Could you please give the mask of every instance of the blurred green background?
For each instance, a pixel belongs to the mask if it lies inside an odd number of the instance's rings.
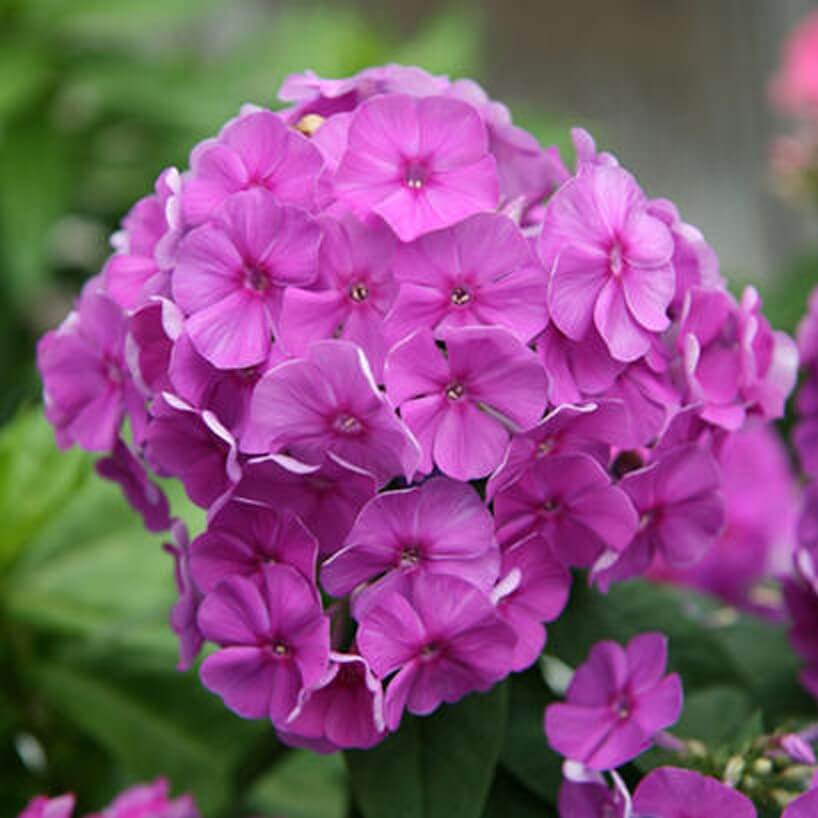
[[[32,359],[37,336],[62,320],[82,282],[98,270],[108,251],[108,237],[133,201],[149,192],[156,176],[166,165],[184,165],[191,145],[214,132],[247,101],[271,105],[284,75],[309,67],[328,76],[345,76],[373,63],[414,62],[434,72],[473,76],[512,107],[516,120],[546,142],[568,147],[568,125],[581,121],[637,172],[654,181],[650,193],[675,197],[672,181],[662,181],[663,151],[675,150],[658,128],[634,140],[608,115],[604,55],[592,26],[576,42],[565,36],[566,19],[591,18],[602,2],[521,4],[531,16],[500,3],[335,3],[204,0],[0,0],[0,545],[0,818],[12,815],[33,792],[77,789],[84,810],[99,806],[125,785],[164,771],[178,790],[194,790],[208,816],[259,813],[297,818],[340,818],[350,815],[342,760],[297,753],[284,757],[265,726],[241,722],[201,689],[194,674],[176,674],[176,644],[165,622],[173,597],[171,563],[156,538],[144,533],[113,487],[93,478],[91,459],[79,453],[58,453],[37,406],[39,387]],[[792,330],[818,268],[803,239],[809,230],[793,232],[768,255],[774,260],[760,281],[774,323]],[[752,172],[760,198],[746,207],[774,211],[770,231],[785,212],[766,191],[764,155],[758,150]],[[728,254],[728,269],[737,282],[757,273],[758,252],[750,246]],[[557,88],[582,81],[571,66],[583,61],[588,92],[571,105]],[[730,94],[744,94],[764,111],[763,82],[745,79]],[[702,213],[685,207],[685,216],[712,237],[706,217],[716,200],[702,194]],[[765,71],[774,61],[778,42],[771,42],[760,62]],[[645,2],[624,4],[646,25]],[[176,490],[174,500],[179,513],[196,520]],[[697,1],[682,6],[718,15]],[[651,123],[647,102],[636,118]],[[709,192],[720,193],[721,179],[714,175]],[[730,224],[718,223],[716,233],[731,235]]]

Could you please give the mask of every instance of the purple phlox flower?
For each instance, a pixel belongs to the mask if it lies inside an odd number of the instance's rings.
[[[312,342],[320,339],[338,337],[358,344],[363,350],[376,377],[380,380],[387,348],[382,321],[392,305],[397,289],[392,272],[392,262],[395,240],[391,232],[381,220],[372,218],[366,225],[348,215],[337,221],[326,219],[318,260],[319,283],[312,289],[289,288],[285,291],[279,325],[280,338],[287,351],[295,355],[304,355]]]
[[[482,325],[503,326],[526,343],[545,327],[547,320],[547,279],[520,230],[508,217],[499,214],[479,213],[447,229],[426,234],[400,250],[395,259],[395,272],[400,288],[395,305],[387,318],[386,330],[392,340],[400,340],[420,328],[439,330],[455,327]]]
[[[374,474],[382,484],[403,473],[409,481],[417,469],[420,458],[419,445],[407,427],[396,415],[389,400],[378,389],[365,356],[359,347],[347,341],[328,340],[314,343],[304,357],[282,363],[266,373],[257,385],[251,401],[249,422],[241,442],[242,450],[253,453],[285,452],[308,463],[320,464],[327,453]]]
[[[315,280],[320,229],[315,221],[299,208],[279,204],[275,196],[267,190],[255,189],[231,196],[217,212],[212,220],[188,233],[180,244],[177,265],[173,273],[172,288],[174,299],[187,317],[185,328],[198,352],[219,368],[234,369],[257,365],[268,357],[284,287],[306,285]]]
[[[555,407],[566,403],[579,403],[594,396],[602,395],[610,389],[626,365],[612,357],[607,347],[593,326],[580,341],[574,341],[558,329],[552,320],[537,340],[536,348],[544,365],[548,380],[548,403]]]
[[[797,542],[812,555],[818,554],[818,484],[811,482],[807,486],[803,493],[801,500],[801,512],[797,528]]]
[[[300,690],[316,686],[327,672],[329,659],[329,618],[323,615],[316,588],[291,566],[266,564],[263,568],[261,583],[238,575],[225,579],[205,598],[199,609],[198,622],[205,637],[221,646],[219,650],[206,658],[201,667],[200,676],[205,687],[221,696],[227,706],[243,718],[268,718],[277,726],[284,726],[297,703]]]
[[[575,452],[583,452],[593,457],[603,466],[607,466],[613,446],[624,446],[630,442],[624,405],[617,400],[604,400],[599,403],[589,403],[581,405],[564,404],[557,407],[534,427],[512,438],[502,462],[489,480],[486,489],[486,496],[490,501],[498,491],[514,482],[532,464],[547,456]]]
[[[634,794],[634,809],[637,815],[644,815],[653,818],[712,818],[717,815],[732,818],[756,818],[756,810],[749,798],[717,780],[691,770],[668,767],[662,767],[652,771],[641,780]]]
[[[314,742],[323,740],[330,752],[339,749],[367,749],[381,741],[385,734],[382,685],[373,673],[365,659],[359,655],[331,652],[329,671],[315,688],[302,691],[298,702],[285,727],[285,740],[296,745],[301,741]]]
[[[366,502],[376,494],[376,480],[371,474],[340,461],[330,454],[320,465],[307,465],[285,455],[272,455],[249,460],[244,467],[242,479],[234,491],[234,497],[268,505],[273,500],[279,509],[289,509],[296,514],[318,540],[320,556],[325,556],[339,550],[357,515]]]
[[[223,202],[240,191],[263,189],[270,192],[278,202],[309,209],[313,206],[315,181],[322,166],[321,155],[305,136],[290,128],[273,111],[255,110],[235,118],[223,128],[218,138],[201,142],[190,155],[191,173],[185,180],[182,195],[182,210],[187,223],[195,225],[206,221]]]
[[[445,332],[446,354],[437,347],[431,331],[420,330],[393,348],[387,359],[385,374],[387,393],[399,408],[404,421],[420,442],[422,449],[421,471],[430,472],[433,463],[448,476],[462,481],[486,476],[500,463],[511,434],[536,424],[545,410],[545,372],[537,356],[508,331],[499,327],[465,327]]]
[[[792,434],[793,444],[798,455],[801,466],[806,475],[812,478],[818,477],[818,412],[813,411],[810,415],[806,415],[801,405],[807,401],[801,399],[810,393],[814,393],[818,397],[818,384],[814,383],[810,375],[799,391],[797,406],[800,418],[796,424]],[[809,395],[809,401],[813,397]]]
[[[153,417],[146,432],[145,445],[145,458],[158,475],[179,477],[191,501],[207,509],[239,481],[241,473],[235,439],[210,410],[199,411],[183,400],[169,393],[164,393],[154,403],[152,409]]]
[[[540,533],[559,558],[567,564],[588,567],[606,550],[621,551],[629,544],[637,529],[638,517],[628,496],[619,488],[611,484],[610,476],[599,463],[586,453],[573,453],[547,456],[538,460],[513,483],[497,493],[494,498],[495,519],[499,540],[511,543],[531,533]]]
[[[799,796],[786,807],[782,813],[782,818],[814,818],[818,813],[818,789],[812,789],[812,790]]]
[[[500,555],[494,536],[494,526],[491,514],[471,486],[443,477],[436,477],[418,487],[379,494],[365,505],[346,539],[345,546],[325,563],[321,572],[321,581],[326,591],[336,597],[344,596],[368,581],[374,581],[356,601],[355,616],[359,618],[365,606],[372,605],[392,591],[408,592],[411,578],[420,573],[444,573],[459,576],[482,590],[490,590],[498,576]]]
[[[404,708],[417,715],[432,713],[443,702],[453,702],[474,691],[486,691],[510,672],[512,653],[516,638],[513,630],[497,612],[488,595],[461,578],[445,574],[419,573],[413,577],[408,594],[393,593],[386,595],[367,611],[359,626],[357,640],[361,653],[381,680],[398,671],[387,687],[385,702],[385,718],[388,729],[397,730]]]
[[[512,671],[520,671],[530,666],[541,654],[546,641],[546,631],[543,623],[555,620],[567,604],[571,583],[571,576],[564,564],[555,557],[547,542],[538,535],[533,534],[503,551],[499,582],[491,593],[500,615],[514,628],[517,638],[512,659]]]
[[[710,290],[725,288],[725,283],[720,274],[718,257],[699,229],[682,221],[678,209],[674,203],[666,199],[653,199],[648,204],[648,213],[665,223],[670,230],[674,239],[673,264],[676,275],[676,286],[673,302],[674,308],[678,310],[683,303],[686,293],[692,288],[697,286]]]
[[[779,743],[780,749],[792,760],[799,764],[814,765],[817,763],[814,751],[810,744],[799,735],[794,733],[784,735],[780,738]]]
[[[75,804],[75,796],[71,794],[66,794],[53,798],[49,798],[45,796],[38,796],[32,799],[18,816],[18,818],[71,818]]]
[[[149,398],[162,392],[172,390],[168,372],[173,345],[183,332],[184,316],[175,304],[168,299],[156,297],[138,309],[129,317],[125,345],[125,360],[134,383],[145,397]]]
[[[335,176],[335,190],[339,200],[361,213],[375,212],[383,218],[403,241],[409,241],[426,232],[448,226],[476,212],[495,209],[499,196],[496,162],[489,152],[486,128],[475,110],[465,102],[441,97],[416,98],[405,94],[388,94],[371,98],[357,109],[350,124],[346,151]]]
[[[714,543],[725,523],[725,505],[720,489],[720,475],[717,462],[711,454],[693,444],[664,453],[646,467],[627,473],[619,484],[631,500],[639,516],[639,529],[626,549],[615,557],[615,562],[596,573],[595,580],[605,590],[614,582],[622,581],[647,571],[657,554],[671,567],[684,567],[699,561]]]
[[[609,787],[603,774],[589,769],[576,762],[565,761],[563,765],[564,780],[560,788],[557,804],[560,818],[629,818],[633,815],[631,797],[624,783],[615,770],[609,773],[613,781],[613,788]]]
[[[631,175],[619,167],[602,166],[589,168],[559,189],[549,203],[538,247],[545,268],[551,272],[549,299],[551,318],[564,333],[574,340],[582,340],[593,323],[615,359],[625,361],[636,360],[648,352],[653,334],[664,331],[670,324],[667,313],[676,285],[672,263],[673,239],[667,226],[649,213],[645,196]]]
[[[818,362],[818,287],[814,287],[809,296],[807,311],[798,324],[796,336],[799,354],[803,366],[814,367]]]
[[[746,607],[752,603],[754,587],[764,579],[789,573],[795,541],[799,494],[787,451],[777,433],[770,427],[760,422],[747,424],[741,431],[728,435],[717,452],[721,476],[720,480],[726,517],[724,529],[712,547],[699,562],[687,567],[673,568],[658,562],[649,572],[652,578],[699,588],[717,596],[731,604]],[[818,545],[818,524],[815,536]]]
[[[187,333],[183,333],[175,342],[169,359],[167,372],[173,392],[196,408],[202,410],[210,410],[236,438],[240,439],[248,420],[250,402],[256,385],[265,372],[286,359],[278,343],[272,344],[265,359],[255,365],[238,369],[218,369],[199,354]]]
[[[115,302],[103,294],[87,290],[79,300],[76,310],[71,312],[59,328],[44,335],[37,345],[37,359],[44,386],[45,415],[54,428],[58,445],[63,449],[75,444],[88,451],[109,452],[114,448],[127,400],[140,400],[124,366],[123,355],[126,321],[121,309]]]
[[[180,659],[177,667],[181,672],[189,669],[199,654],[203,643],[203,638],[197,623],[198,608],[203,595],[191,575],[189,538],[186,526],[181,520],[174,520],[171,530],[172,542],[164,544],[163,549],[174,558],[174,574],[179,598],[171,610],[170,623],[179,640]]]
[[[280,563],[289,565],[296,569],[308,580],[314,581],[317,555],[317,541],[292,512],[241,500],[232,499],[226,503],[209,519],[206,531],[195,539],[191,546],[190,566],[194,580],[204,593],[212,591],[223,578],[233,575],[260,577],[264,565]]]
[[[138,785],[128,789],[116,797],[113,802],[100,813],[88,816],[88,818],[201,818],[192,796],[184,795],[174,799],[169,798],[169,783],[161,777],[152,783]]]
[[[787,611],[791,621],[789,640],[796,653],[806,662],[807,666],[800,674],[800,680],[813,696],[818,697],[818,631],[815,626],[818,621],[818,575],[813,554],[806,549],[801,548],[796,551],[794,559],[794,576],[786,578],[781,584]]]
[[[578,761],[595,770],[613,769],[636,757],[650,746],[656,733],[678,721],[682,706],[682,688],[678,674],[665,675],[667,660],[667,638],[657,633],[646,633],[634,637],[625,648],[614,642],[604,641],[594,645],[586,662],[577,669],[566,693],[566,702],[549,705],[546,709],[545,728],[549,743],[558,752],[567,758]]]
[[[162,258],[162,247],[175,239],[179,231],[178,196],[181,186],[181,178],[176,168],[167,168],[157,179],[154,193],[138,201],[123,220],[122,230],[114,236],[113,243],[118,252],[110,257],[103,270],[104,291],[125,309],[133,309],[142,305],[149,296],[167,293],[169,279],[167,272],[156,258]]]
[[[116,442],[112,454],[96,462],[96,470],[99,475],[119,485],[127,502],[141,515],[146,529],[152,532],[166,531],[171,525],[170,511],[167,496],[149,477],[141,460],[137,458],[125,442],[121,438]]]

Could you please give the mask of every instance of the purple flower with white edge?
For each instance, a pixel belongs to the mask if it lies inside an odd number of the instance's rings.
[[[669,566],[682,567],[696,563],[715,542],[725,523],[725,506],[720,490],[720,474],[717,462],[710,453],[694,444],[675,448],[662,454],[648,466],[628,473],[619,484],[631,500],[639,516],[639,529],[627,549],[615,556],[615,562],[597,573],[596,580],[606,591],[612,581],[620,581],[646,572],[658,553]]]
[[[420,330],[393,348],[387,359],[385,377],[387,393],[400,409],[401,417],[420,442],[423,454],[420,466],[422,472],[431,472],[433,463],[445,474],[456,479],[469,480],[486,476],[499,464],[512,434],[532,426],[540,419],[545,408],[545,373],[536,355],[508,331],[499,327],[465,327],[445,332],[445,354],[437,347],[431,331]]]
[[[180,520],[175,520],[171,528],[172,541],[163,545],[164,550],[174,558],[174,575],[179,597],[171,610],[170,623],[179,640],[179,649],[180,657],[176,669],[183,671],[189,669],[199,654],[204,640],[197,623],[198,608],[203,596],[191,574],[189,537],[185,524]]]
[[[492,516],[471,486],[443,477],[436,477],[415,488],[379,494],[362,509],[341,550],[332,556],[322,567],[321,582],[326,591],[336,597],[344,596],[369,580],[373,582],[364,593],[370,605],[390,591],[408,592],[411,577],[421,573],[444,573],[459,576],[482,590],[490,589],[499,575],[500,554],[495,540]]]
[[[667,226],[649,212],[644,194],[628,172],[618,167],[595,166],[589,168],[559,189],[549,202],[538,248],[543,264],[551,273],[549,300],[551,319],[572,340],[582,340],[593,323],[605,341],[613,357],[622,361],[633,361],[647,353],[653,334],[664,331],[670,324],[667,312],[677,286],[672,264],[673,238]]]
[[[381,484],[401,474],[410,480],[417,469],[420,456],[418,443],[404,424],[396,415],[389,401],[378,389],[367,361],[360,348],[346,341],[329,340],[314,343],[304,357],[282,363],[266,373],[257,385],[251,401],[249,422],[241,442],[242,450],[251,453],[277,453],[283,451],[307,463],[320,464],[327,453],[375,475]]]
[[[496,164],[489,152],[487,131],[477,112],[467,103],[440,97],[417,98],[404,94],[378,95],[363,103],[353,115],[350,123],[346,151],[335,175],[335,190],[339,200],[362,214],[375,212],[386,221],[402,241],[410,241],[423,233],[449,226],[476,212],[493,209],[498,205],[499,191]]]
[[[199,609],[198,624],[205,637],[219,645],[220,649],[206,658],[199,673],[205,687],[221,696],[227,706],[242,717],[251,719],[268,718],[277,726],[284,726],[303,689],[316,686],[327,672],[329,659],[329,619],[322,612],[316,589],[297,571],[288,565],[264,565],[260,583],[238,575],[224,579],[204,600]]]
[[[75,444],[88,451],[109,452],[114,448],[127,401],[137,396],[124,365],[123,357],[126,321],[120,306],[103,294],[89,289],[84,292],[77,305],[58,329],[48,332],[37,344],[37,360],[44,386],[45,415],[54,428],[58,445],[63,449]]]
[[[538,535],[534,534],[518,542],[503,551],[500,574],[501,578],[492,593],[498,612],[514,628],[517,638],[512,659],[512,671],[520,671],[530,666],[541,654],[546,641],[546,631],[543,623],[555,620],[563,610],[568,600],[572,577],[563,563],[554,557],[549,545]]]
[[[637,515],[627,495],[619,488],[611,484],[611,478],[602,466],[587,454],[577,452],[547,456],[534,462],[517,480],[494,495],[494,509],[498,538],[504,542],[513,542],[531,533],[540,533],[557,556],[567,564],[588,567],[606,550],[623,551],[637,530]]]
[[[170,511],[167,496],[149,477],[144,466],[123,440],[118,439],[110,455],[97,461],[95,468],[100,476],[119,485],[127,502],[141,515],[145,528],[153,533],[167,530],[171,524]]]
[[[180,243],[177,263],[172,280],[173,298],[186,315],[185,328],[198,352],[218,368],[237,369],[258,364],[268,357],[284,287],[307,285],[316,279],[320,229],[315,221],[299,208],[280,204],[273,194],[262,188],[235,194],[223,204],[211,220],[188,233]]]
[[[204,508],[208,508],[234,486],[241,476],[235,439],[210,410],[199,411],[171,393],[165,393],[153,403],[153,417],[145,435],[145,458],[158,475],[179,477],[190,500]]]
[[[18,816],[18,818],[71,818],[74,808],[76,800],[74,794],[66,794],[53,798],[49,798],[45,796],[37,796],[31,800]]]
[[[678,674],[665,675],[667,660],[667,638],[658,633],[646,633],[634,637],[625,648],[614,642],[602,641],[593,646],[587,660],[577,669],[567,690],[565,702],[550,705],[546,708],[545,723],[546,734],[551,747],[568,759],[581,762],[593,770],[609,770],[626,763],[650,747],[656,734],[677,721],[682,709],[682,688]]]
[[[563,765],[564,779],[559,791],[557,806],[560,818],[633,818],[632,799],[623,781],[615,770],[609,772],[614,787],[609,787],[603,774],[599,772],[587,769],[584,765],[571,761],[565,761]]]
[[[262,189],[271,193],[278,202],[310,209],[314,201],[315,179],[321,167],[321,155],[308,139],[296,131],[287,127],[277,114],[266,110],[255,110],[235,118],[224,127],[218,138],[202,142],[191,154],[191,172],[184,182],[182,197],[182,210],[187,223],[196,225],[206,221],[223,202],[236,193],[247,190]]]
[[[607,466],[613,446],[625,447],[630,441],[624,404],[619,401],[612,400],[579,405],[565,404],[558,406],[539,423],[527,431],[513,437],[502,462],[487,484],[486,497],[491,500],[498,491],[514,482],[527,468],[538,460],[547,456],[575,452],[583,452],[593,457],[603,466]]]
[[[481,213],[470,217],[448,229],[425,234],[400,250],[395,259],[395,274],[400,287],[396,302],[386,321],[386,330],[392,340],[400,340],[421,327],[440,331],[453,327],[484,325],[505,327],[525,343],[541,332],[547,322],[547,278],[518,227],[508,217],[498,214]]]
[[[232,494],[235,498],[268,505],[273,497],[277,508],[293,511],[317,539],[321,556],[332,554],[340,548],[361,508],[376,492],[376,480],[372,474],[339,461],[331,454],[319,465],[308,465],[284,455],[273,455],[249,459],[243,469],[243,477]]]
[[[503,620],[486,594],[459,577],[443,574],[421,573],[413,577],[408,594],[393,593],[385,596],[367,610],[359,625],[357,640],[361,653],[378,676],[383,679],[398,671],[388,684],[385,702],[385,720],[390,731],[398,728],[404,709],[416,715],[428,715],[444,702],[454,702],[474,691],[486,691],[510,672],[515,638],[514,630]]]
[[[384,317],[392,305],[397,289],[392,270],[395,239],[388,227],[378,219],[370,219],[365,225],[349,215],[336,221],[327,219],[322,224],[324,231],[318,258],[319,281],[310,288],[288,287],[284,293],[279,328],[281,342],[290,354],[303,355],[315,340],[338,337],[358,344],[364,351],[376,376],[380,378],[387,349],[384,333]]]
[[[652,771],[641,780],[634,794],[633,803],[636,814],[660,818],[712,818],[717,815],[732,818],[756,818],[756,810],[749,798],[716,779],[691,770],[668,767],[662,767]],[[796,818],[788,814],[786,818]]]
[[[262,568],[269,564],[287,564],[296,569],[308,580],[314,581],[317,552],[317,541],[292,512],[237,499],[232,499],[220,508],[208,522],[207,530],[192,542],[190,550],[190,568],[195,581],[205,594],[211,592],[223,578],[233,575],[260,577]]]
[[[372,672],[364,658],[355,654],[331,652],[329,671],[315,688],[302,691],[298,702],[285,727],[284,741],[298,746],[305,738],[313,746],[313,742],[322,740],[327,743],[329,752],[339,749],[367,749],[380,742],[385,734],[382,685]]]

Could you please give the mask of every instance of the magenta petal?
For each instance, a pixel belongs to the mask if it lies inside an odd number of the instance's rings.
[[[270,631],[270,623],[269,614],[260,591],[256,584],[246,578],[234,576],[226,579],[213,593],[207,595],[199,608],[198,623],[201,630],[207,639],[225,645],[253,644],[268,636]]]
[[[650,344],[650,334],[637,323],[628,308],[620,281],[612,278],[605,284],[600,293],[594,309],[594,323],[600,334],[607,344],[612,356],[618,360],[629,362],[640,358],[648,351]]]
[[[270,708],[271,691],[276,677],[274,665],[270,662],[266,648],[250,647],[228,647],[207,657],[201,666],[200,673],[202,682],[206,688],[221,696],[227,706],[243,718],[256,719],[268,717]]]

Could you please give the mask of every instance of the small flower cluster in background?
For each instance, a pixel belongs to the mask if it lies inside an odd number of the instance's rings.
[[[214,646],[200,666],[202,683],[245,719],[270,719],[284,742],[325,752],[373,746],[398,727],[405,712],[423,715],[531,665],[544,649],[546,624],[559,616],[568,599],[572,568],[584,568],[599,589],[639,575],[692,571],[742,514],[729,508],[731,451],[782,413],[798,368],[794,342],[771,328],[751,287],[737,301],[725,288],[713,250],[668,200],[649,198],[611,154],[599,153],[587,132],[575,130],[576,166],[569,170],[554,147],[543,149],[475,84],[390,65],[343,80],[324,80],[309,72],[286,80],[279,113],[250,105],[191,153],[189,170],[168,169],[125,219],[103,271],[87,283],[74,311],[37,348],[47,412],[60,444],[100,452],[99,473],[119,483],[150,531],[170,531],[181,598],[171,614],[186,669],[206,642]],[[180,480],[192,502],[207,510],[207,529],[191,539],[147,471]],[[680,702],[680,689],[674,690],[657,719],[667,725]],[[745,596],[759,565],[730,592]]]

